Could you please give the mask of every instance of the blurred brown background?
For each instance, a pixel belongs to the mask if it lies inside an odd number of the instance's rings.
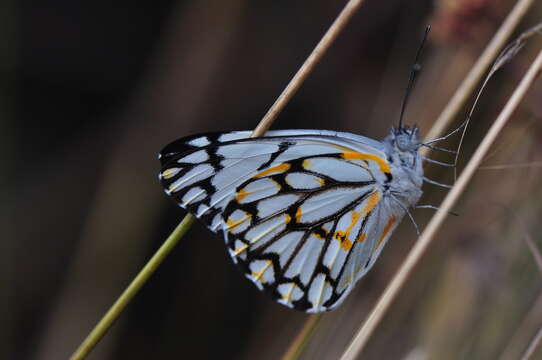
[[[5,0],[0,13],[0,159],[4,161],[0,210],[3,233],[0,245],[0,359],[66,359],[185,214],[163,192],[157,180],[159,150],[173,139],[199,132],[254,128],[344,5],[345,1],[166,1],[121,3],[56,1],[37,2]],[[542,85],[535,86],[484,165],[530,163],[526,167],[481,170],[458,206],[459,217],[451,217],[371,341],[364,359],[514,359],[520,355],[542,324],[542,277],[523,238],[528,233],[540,249],[541,172],[542,150]],[[426,23],[434,26],[423,57],[424,69],[413,94],[405,122],[418,124],[426,132],[508,12],[515,1],[464,0],[420,1],[367,1],[274,124],[274,128],[319,128],[352,132],[382,139],[396,122],[410,68]],[[256,290],[232,265],[221,240],[197,222],[95,350],[89,359],[164,359],[179,358],[274,359],[281,356],[308,316],[278,305]],[[405,220],[375,267],[341,308],[325,315],[303,358],[334,359],[340,354],[415,241],[414,227]],[[537,37],[488,86],[469,130],[462,165],[501,108],[542,43]],[[451,183],[453,171],[429,164],[426,171],[431,179]],[[437,204],[446,192],[426,184],[423,203]],[[519,28],[524,29],[542,20],[542,7],[537,3]],[[413,213],[422,228],[432,211],[419,209]],[[456,147],[457,137],[447,145]],[[436,154],[443,161],[452,158]]]

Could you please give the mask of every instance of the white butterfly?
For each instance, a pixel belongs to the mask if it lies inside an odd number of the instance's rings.
[[[205,222],[213,232],[222,232],[231,258],[256,286],[270,294],[276,301],[289,307],[313,313],[332,309],[342,303],[357,282],[373,265],[393,231],[411,206],[417,203],[422,193],[423,173],[422,158],[418,151],[421,144],[417,128],[399,126],[381,142],[348,133],[312,130],[292,130],[270,131],[264,137],[250,138],[250,131],[197,135],[180,139],[165,147],[160,154],[162,170],[159,176],[167,194],[173,197],[178,204]]]

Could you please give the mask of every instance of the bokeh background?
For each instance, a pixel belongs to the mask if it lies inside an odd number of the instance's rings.
[[[345,1],[256,1],[236,0],[127,2],[53,1],[38,2],[5,0],[0,13],[0,158],[2,162],[0,220],[3,230],[0,242],[0,359],[66,359],[185,214],[164,195],[157,179],[159,150],[173,139],[199,132],[254,128],[344,5]],[[542,87],[539,82],[530,92],[457,207],[458,217],[450,217],[367,347],[364,359],[517,359],[542,325],[542,275],[524,238],[528,236],[541,249]],[[516,1],[464,0],[367,1],[272,127],[333,129],[382,139],[396,122],[410,69],[426,23],[434,26],[423,57],[424,69],[414,91],[405,122],[418,124],[425,134]],[[173,359],[178,358],[275,359],[281,356],[309,316],[280,306],[256,290],[233,266],[221,240],[197,222],[90,356],[94,359]],[[333,359],[340,355],[417,238],[407,219],[395,233],[378,263],[339,310],[325,314],[302,358]],[[474,115],[460,160],[460,168],[503,106],[541,45],[541,37],[535,39],[490,82]],[[453,182],[453,171],[428,164],[427,176],[442,182]],[[426,184],[423,202],[437,205],[446,191]],[[538,2],[522,22],[522,30],[542,20],[542,7]],[[413,213],[422,228],[432,211],[419,209]],[[453,137],[447,146],[456,147],[458,139]],[[434,154],[440,160],[452,160],[443,154]],[[464,120],[466,108],[456,121]]]

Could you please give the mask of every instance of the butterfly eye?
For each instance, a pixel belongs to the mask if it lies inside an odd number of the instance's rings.
[[[412,141],[407,134],[400,134],[396,139],[396,145],[399,150],[404,151],[408,151],[412,150],[413,146],[413,142]]]

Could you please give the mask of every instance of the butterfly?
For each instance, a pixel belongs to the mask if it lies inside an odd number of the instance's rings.
[[[162,166],[159,178],[166,193],[179,205],[203,221],[211,231],[222,234],[231,257],[248,279],[279,303],[294,309],[313,313],[331,310],[342,303],[358,281],[371,269],[393,231],[411,207],[417,203],[422,194],[421,188],[424,180],[422,164],[425,159],[417,152],[421,145],[418,127],[401,126],[392,129],[383,142],[348,133],[319,130],[286,130],[270,131],[263,137],[250,138],[251,131],[240,131],[195,135],[179,139],[164,148],[159,156]]]

